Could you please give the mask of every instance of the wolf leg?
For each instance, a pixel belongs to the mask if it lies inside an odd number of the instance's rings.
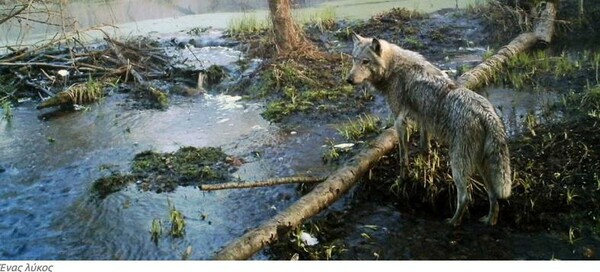
[[[478,220],[481,222],[487,224],[491,226],[495,225],[497,222],[499,211],[499,205],[497,199],[498,199],[494,190],[492,179],[490,175],[490,169],[485,167],[480,171],[480,176],[482,176],[488,195],[490,205],[488,215],[483,217]]]
[[[446,222],[454,226],[460,225],[463,216],[468,206],[469,198],[467,187],[467,181],[470,174],[470,169],[466,168],[464,163],[460,163],[466,158],[463,156],[451,156],[451,166],[452,176],[456,187],[457,193],[456,210],[452,218],[447,219]]]
[[[420,148],[422,153],[427,154],[430,152],[431,148],[430,139],[431,141],[429,133],[421,126],[420,130],[420,139],[419,146]]]
[[[405,116],[404,114],[400,114],[397,118],[395,122],[395,128],[397,132],[399,139],[399,149],[398,158],[400,166],[400,172],[399,174],[401,179],[405,179],[407,176],[409,164],[408,163],[408,142],[407,135],[406,131],[407,127]]]

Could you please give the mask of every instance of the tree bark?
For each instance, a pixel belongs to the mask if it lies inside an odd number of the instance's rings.
[[[279,237],[291,229],[299,225],[307,219],[319,213],[337,200],[358,182],[359,178],[363,175],[384,155],[392,151],[398,143],[398,138],[394,129],[387,129],[372,143],[369,149],[364,150],[349,161],[347,165],[329,176],[326,181],[320,184],[308,194],[304,196],[287,209],[262,225],[232,242],[215,255],[215,259],[224,260],[247,259],[264,247],[277,241]],[[482,84],[488,83],[490,78],[497,73],[508,59],[530,48],[540,40],[548,42],[553,33],[553,20],[556,12],[552,3],[541,2],[546,4],[545,8],[536,24],[535,31],[521,34],[503,48],[495,55],[462,76],[458,81],[460,85],[470,88],[474,88]]]
[[[261,226],[247,233],[238,239],[229,244],[216,255],[214,259],[225,260],[247,259],[266,246],[278,240],[278,238],[300,224],[305,220],[317,214],[332,204],[342,196],[357,183],[360,177],[369,171],[374,164],[384,155],[392,150],[398,144],[398,138],[395,129],[387,129],[372,143],[370,148],[362,151],[357,155],[344,167],[338,170],[327,178],[324,182],[319,184],[309,193],[301,198],[294,204],[265,223]]]
[[[540,42],[545,44],[550,43],[554,30],[554,19],[556,14],[556,10],[553,4],[548,2],[541,2],[536,9],[541,11],[534,25],[534,31],[520,34],[507,45],[503,47],[493,56],[483,62],[471,70],[466,72],[457,79],[457,84],[472,90],[482,86],[488,84],[506,63],[510,59],[520,53],[524,52]]]
[[[269,179],[260,181],[252,182],[232,182],[213,184],[204,184],[199,186],[199,189],[205,191],[221,190],[228,189],[233,189],[250,188],[271,186],[288,184],[299,183],[316,183],[321,182],[326,179],[321,177],[301,176],[294,176],[292,177],[288,177]]]
[[[312,49],[312,45],[307,41],[301,29],[295,22],[292,15],[291,6],[291,0],[269,0],[268,2],[270,11],[270,15],[273,26],[273,31],[278,53],[281,55],[287,55],[295,51],[301,50]]]

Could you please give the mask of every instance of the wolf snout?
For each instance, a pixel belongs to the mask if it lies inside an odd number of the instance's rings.
[[[353,79],[353,78],[349,76],[349,77],[346,78],[346,82],[352,85],[356,85],[356,84]]]

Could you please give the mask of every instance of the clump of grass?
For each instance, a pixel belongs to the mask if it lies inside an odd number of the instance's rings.
[[[186,225],[183,213],[180,211],[176,209],[174,205],[170,204],[170,219],[171,225],[169,233],[172,237],[182,237],[185,233],[185,225]]]
[[[329,140],[328,140],[325,146],[325,150],[322,157],[323,162],[328,163],[336,161],[340,158],[341,154],[339,149],[335,147],[335,143],[333,141]]]
[[[585,51],[573,54],[567,54],[564,52],[559,55],[553,56],[546,53],[546,51],[538,51],[534,53],[525,53],[519,54],[508,61],[507,67],[496,79],[497,82],[502,82],[512,86],[519,90],[533,87],[550,85],[554,82],[571,81],[580,74],[586,74],[595,67],[595,60],[598,54],[591,55],[591,53]]]
[[[13,115],[12,103],[6,99],[2,98],[1,100],[0,98],[0,102],[2,105],[3,112],[2,119],[0,120],[5,120],[8,122],[12,121]]]
[[[535,127],[539,123],[538,120],[537,116],[533,113],[532,112],[528,112],[525,116],[523,121],[525,126],[533,136],[536,136]]]
[[[265,31],[271,28],[270,20],[264,19],[263,20],[259,19],[253,14],[245,14],[242,16],[231,20],[228,25],[228,31],[230,35],[239,38],[243,38],[252,36],[260,34]]]
[[[38,109],[51,107],[80,105],[92,103],[97,101],[104,97],[104,89],[108,86],[115,86],[115,83],[110,80],[105,80],[95,79],[90,77],[86,82],[73,84],[63,91],[58,93],[54,96],[44,101],[37,106]]]
[[[270,101],[267,106],[263,116],[272,121],[279,121],[288,116],[295,113],[307,113],[311,111],[335,111],[339,105],[347,106],[343,104],[353,97],[354,89],[351,85],[342,83],[339,74],[342,70],[347,69],[348,64],[343,62],[345,56],[332,57],[335,62],[328,60],[319,60],[323,63],[317,63],[313,60],[305,63],[306,60],[297,61],[293,60],[288,60],[272,64],[262,72],[262,80],[251,89],[251,95],[258,97],[268,97]]]
[[[161,153],[150,151],[145,151],[137,154],[134,158],[131,167],[132,174],[113,173],[109,176],[100,178],[93,183],[92,189],[102,198],[110,194],[118,191],[130,184],[135,182],[141,190],[149,191],[154,191],[158,193],[174,191],[177,186],[186,186],[201,183],[217,182],[228,180],[231,176],[229,171],[231,166],[226,159],[231,158],[219,148],[215,147],[204,147],[200,148],[192,147],[183,147],[176,151],[171,153]]]
[[[482,60],[485,61],[490,58],[495,54],[495,50],[489,48],[483,53],[482,58]]]
[[[156,245],[162,235],[162,221],[159,219],[154,218],[151,224],[150,234],[151,232],[151,239]]]
[[[416,10],[410,10],[406,8],[395,7],[388,11],[373,16],[373,19],[378,20],[385,18],[386,20],[401,21],[419,20],[427,18],[428,16],[427,14],[420,12]]]
[[[575,193],[574,189],[568,188],[566,190],[566,204],[569,205],[573,204],[575,198],[579,196]]]
[[[367,136],[373,134],[377,133],[381,130],[379,126],[381,122],[380,118],[377,116],[369,114],[365,114],[360,116],[356,119],[341,124],[336,127],[338,133],[348,141],[355,141],[363,139]]]
[[[336,13],[334,7],[329,6],[314,12],[316,13],[309,15],[309,20],[305,24],[316,27],[319,31],[323,32],[327,30],[331,30],[335,27],[336,23]]]
[[[169,176],[180,180],[179,183],[184,183],[201,180],[222,179],[226,176],[226,170],[220,167],[228,156],[219,148],[213,147],[205,147],[201,148],[191,147],[183,147],[173,153],[166,153],[166,154],[147,151],[137,154],[134,159],[131,168],[133,173],[142,175],[152,173]]]
[[[221,66],[217,65],[212,65],[208,68],[207,68],[205,73],[206,75],[206,81],[207,83],[212,85],[217,84],[223,80],[227,75],[226,71]]]
[[[115,192],[119,191],[124,188],[128,185],[138,180],[138,177],[134,175],[110,175],[112,176],[103,177],[95,181],[92,186],[92,191],[101,199],[102,199]]]

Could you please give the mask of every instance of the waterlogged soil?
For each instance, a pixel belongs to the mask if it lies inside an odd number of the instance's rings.
[[[460,227],[454,228],[442,222],[454,212],[455,194],[447,159],[447,148],[434,143],[432,150],[423,154],[417,146],[418,133],[412,138],[409,175],[408,180],[399,180],[397,175],[399,171],[396,152],[384,157],[365,179],[336,205],[312,219],[266,250],[271,259],[288,259],[298,256],[302,259],[392,259],[600,259],[600,210],[598,197],[600,190],[600,140],[597,136],[600,131],[600,121],[583,109],[573,110],[578,104],[569,105],[563,100],[562,106],[545,106],[537,121],[525,125],[526,115],[517,113],[519,128],[509,131],[512,168],[515,174],[513,193],[510,199],[501,201],[499,224],[493,227],[483,225],[476,220],[488,212],[487,196],[476,176],[471,188],[472,200],[468,214]],[[489,38],[485,29],[489,29],[480,17],[448,10],[426,15],[415,14],[404,10],[393,10],[388,14],[384,14],[362,23],[342,21],[330,26],[328,31],[322,32],[315,28],[308,28],[309,37],[324,51],[349,53],[351,44],[347,35],[351,29],[362,35],[380,37],[421,53],[452,75],[463,66],[473,66],[480,62]],[[532,89],[553,93],[558,97],[569,94],[582,98],[581,93],[594,72],[587,67],[561,77],[541,73],[532,79]],[[335,116],[323,115],[319,118],[306,118],[307,113],[294,113],[277,121],[299,128],[324,123],[338,123],[345,118],[356,118],[356,105],[350,104],[347,110],[340,109]],[[377,114],[385,120],[389,115],[385,104],[374,90],[357,88],[355,92],[363,94],[365,106],[358,111]],[[353,154],[355,150],[339,158],[339,165]],[[316,245],[308,245],[309,241],[307,235],[319,241]],[[557,103],[561,99],[550,99],[549,105]],[[334,135],[329,141],[344,141]],[[534,113],[540,109],[528,109]]]

